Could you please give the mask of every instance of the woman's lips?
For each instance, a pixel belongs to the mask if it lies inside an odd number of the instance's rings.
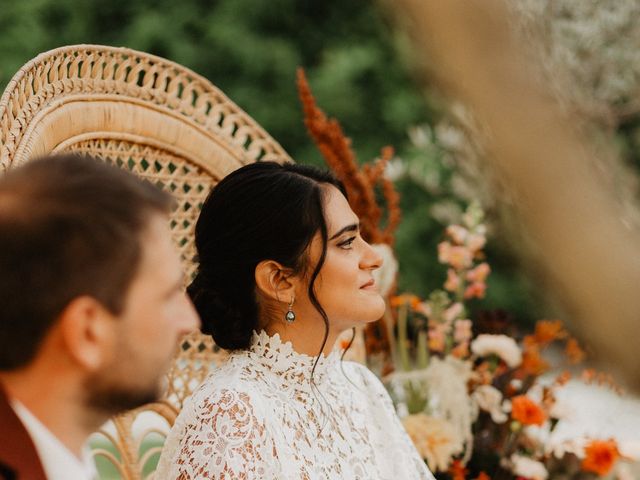
[[[362,289],[375,289],[375,281],[372,279],[371,279],[360,287]]]

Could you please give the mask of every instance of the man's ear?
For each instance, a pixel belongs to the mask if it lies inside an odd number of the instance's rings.
[[[257,265],[255,271],[255,279],[257,288],[259,293],[273,300],[289,303],[295,294],[295,279],[292,270],[284,267],[276,261],[270,260],[264,260]]]
[[[96,371],[112,358],[116,338],[117,318],[112,314],[98,301],[94,298],[89,296],[82,296],[74,299],[66,306],[59,318],[59,327],[63,342],[71,359],[76,363],[88,371]]]

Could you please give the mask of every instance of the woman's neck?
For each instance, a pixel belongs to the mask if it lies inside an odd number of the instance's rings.
[[[329,330],[326,342],[323,347],[322,343],[326,332],[326,328],[323,322],[314,322],[314,324],[308,324],[311,322],[305,322],[297,320],[290,324],[278,321],[270,323],[263,328],[270,337],[277,333],[283,342],[291,342],[293,348],[297,353],[304,354],[311,356],[318,356],[321,352],[326,356],[332,351],[339,335],[341,332],[330,329]]]

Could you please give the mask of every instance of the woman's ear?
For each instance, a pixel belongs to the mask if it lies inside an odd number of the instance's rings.
[[[257,288],[259,293],[273,300],[280,302],[290,302],[294,295],[295,290],[293,270],[284,267],[276,261],[270,260],[264,260],[257,265],[255,271],[255,279]]]

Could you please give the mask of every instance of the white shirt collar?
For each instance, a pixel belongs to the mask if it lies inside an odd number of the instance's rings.
[[[14,399],[10,399],[11,406],[28,432],[35,446],[48,480],[92,480],[97,478],[97,472],[88,447],[84,446],[81,459],[76,456],[20,402]]]

